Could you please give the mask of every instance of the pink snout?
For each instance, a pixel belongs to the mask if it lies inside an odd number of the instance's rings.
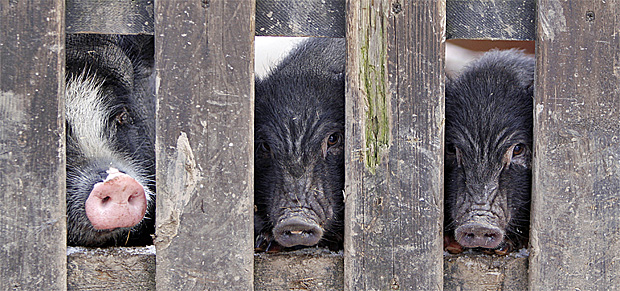
[[[117,171],[113,172],[107,171],[110,175],[106,181],[95,184],[85,204],[86,215],[95,229],[100,230],[104,230],[127,227],[131,227],[139,223],[143,218],[145,214],[147,206],[147,201],[143,186],[130,176]]]

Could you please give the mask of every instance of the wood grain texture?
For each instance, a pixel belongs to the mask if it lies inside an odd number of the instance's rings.
[[[64,113],[64,1],[11,1],[1,0],[0,6],[0,207],[0,290],[36,290],[43,286],[53,290],[66,290],[66,256],[65,157]]]
[[[345,25],[345,0],[258,0],[256,3],[256,36],[311,36],[334,37],[344,37]]]
[[[444,290],[469,290],[473,291],[478,290],[502,290],[506,291],[510,290],[519,291],[527,290],[528,286],[528,257],[520,252],[516,252],[505,256],[492,255],[470,254],[449,255],[444,257]]]
[[[345,199],[346,211],[345,234],[345,290],[382,290],[389,289],[412,290],[437,290],[443,287],[442,235],[443,209],[443,165],[445,14],[445,1],[347,1],[347,26],[348,48],[346,116],[346,172]]]
[[[118,34],[153,34],[154,22],[154,8],[153,0],[133,0],[129,1],[107,0],[88,1],[76,0],[66,0],[66,33],[95,33]]]
[[[68,249],[68,275],[67,284],[69,290],[155,290],[155,254],[152,247],[128,248],[121,247],[104,249],[72,247]],[[270,254],[261,253],[254,256],[254,290],[344,290],[343,256],[342,252],[335,253],[319,248],[308,248],[299,251]],[[470,254],[449,255],[444,257],[444,290],[526,290],[528,285],[527,274],[528,259],[526,254],[520,252],[505,256]]]
[[[448,39],[535,40],[535,1],[531,0],[490,1],[486,0],[446,0],[446,35]],[[255,32],[257,36],[288,36],[345,37],[345,20],[346,0],[256,0],[256,27]],[[72,33],[154,34],[153,0],[139,0],[125,1],[109,0],[89,1],[67,0],[66,32]]]
[[[533,183],[530,279],[530,290],[617,290],[620,285],[620,136],[620,1],[557,1],[545,0],[538,2],[537,69],[535,97]]]
[[[326,249],[318,248],[308,248],[292,252],[286,252],[275,254],[269,254],[261,253],[255,255],[255,290],[343,290],[343,257],[342,252],[334,253]]]
[[[452,39],[535,40],[535,0],[506,0],[500,1],[478,0],[446,0],[446,31],[446,38]],[[345,0],[257,0],[256,35],[265,36],[304,36],[345,37]]]
[[[448,39],[473,39],[496,40],[535,40],[535,1],[531,0],[504,0],[500,1],[478,0],[446,0],[446,30]]]
[[[127,247],[95,248],[69,247],[67,257],[67,290],[155,290],[155,249],[153,245],[146,247]]]
[[[155,243],[157,250],[157,286],[163,290],[251,290],[253,282],[253,160],[254,80],[253,76],[254,0],[231,0],[227,1],[158,1],[155,8],[156,14],[156,61],[158,105],[157,110],[157,227]]]

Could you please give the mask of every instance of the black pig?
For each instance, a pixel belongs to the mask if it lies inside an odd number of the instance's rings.
[[[459,77],[448,80],[445,92],[446,129],[445,136],[445,188],[446,248],[452,252],[462,252],[462,247],[488,249],[500,254],[506,253],[514,248],[519,248],[527,241],[529,230],[529,205],[531,194],[531,168],[532,148],[534,59],[516,50],[488,52],[467,67]]]
[[[345,43],[343,39],[312,39],[300,43],[265,79],[256,81],[255,148],[255,196],[256,212],[255,216],[256,250],[277,251],[285,247],[321,245],[334,249],[341,248],[343,227],[344,151],[344,91]]]
[[[67,35],[66,46],[66,109],[67,151],[66,155],[67,173],[67,228],[69,245],[89,246],[142,245],[152,243],[150,235],[154,232],[155,170],[154,135],[153,44],[153,36],[82,35]]]

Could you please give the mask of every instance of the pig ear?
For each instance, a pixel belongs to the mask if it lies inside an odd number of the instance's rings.
[[[520,86],[527,89],[529,91],[533,91],[534,86],[535,68],[535,61],[534,57],[528,55],[523,51],[514,49],[510,51],[516,52],[516,58],[518,58],[515,69],[518,75]]]
[[[333,72],[331,75],[331,77],[335,80],[339,80],[337,81],[344,80],[344,75],[345,77],[344,71],[340,72]]]
[[[535,72],[534,68],[530,68],[532,69],[527,71],[519,77],[521,77],[521,86],[522,86],[528,90],[529,92],[533,92],[534,84],[534,78]]]
[[[524,89],[522,90],[526,91],[529,96],[533,96],[534,90],[534,69],[532,68],[528,71],[526,71],[521,74],[520,73],[519,79],[520,77],[520,83],[519,85]]]
[[[340,62],[339,60],[338,62],[333,64],[328,67],[328,74],[329,72],[331,78],[338,80],[344,79],[345,73],[345,61]]]
[[[455,81],[454,81],[452,76],[446,75],[445,81],[444,92],[447,92],[453,85]],[[455,76],[454,78],[456,78]]]

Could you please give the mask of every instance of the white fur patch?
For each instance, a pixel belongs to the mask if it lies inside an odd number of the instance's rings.
[[[121,153],[114,151],[106,137],[106,125],[109,114],[106,109],[106,105],[101,92],[101,88],[102,84],[89,77],[84,77],[84,72],[82,76],[74,77],[67,81],[65,94],[66,100],[66,119],[72,129],[73,137],[81,152],[86,159],[93,160],[101,158],[109,158],[113,160],[122,161],[126,163],[124,166],[129,166],[133,172],[126,173],[134,178],[139,183],[143,186],[148,200],[151,200],[153,194],[145,185],[149,182],[144,178],[142,169],[130,158]],[[107,181],[121,174],[115,167],[115,165],[109,165]]]
[[[101,93],[101,84],[96,82],[91,78],[79,77],[69,79],[66,84],[66,118],[72,129],[73,135],[83,154],[89,158],[112,155],[112,150],[104,135],[107,115],[105,110]]]
[[[105,182],[109,181],[117,177],[122,175],[122,174],[118,169],[110,167],[106,172],[108,173],[108,175],[104,181]]]

